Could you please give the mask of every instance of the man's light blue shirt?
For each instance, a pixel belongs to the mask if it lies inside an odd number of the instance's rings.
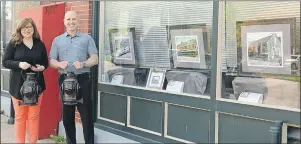
[[[90,35],[78,32],[76,34],[73,38],[66,32],[63,34],[58,36],[53,40],[51,48],[49,57],[52,59],[58,60],[59,62],[64,61],[68,61],[68,65],[66,69],[65,70],[59,69],[60,74],[61,73],[70,72],[74,72],[77,74],[85,73],[86,72],[90,72],[90,68],[86,68],[86,67],[79,70],[76,70],[74,66],[72,64],[76,61],[82,62],[87,60],[91,54],[98,54],[98,52],[95,43],[93,39]]]

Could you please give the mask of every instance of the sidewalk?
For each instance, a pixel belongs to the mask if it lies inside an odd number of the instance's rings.
[[[4,114],[1,114],[1,143],[15,143],[14,131],[14,127],[13,125],[9,125],[7,124],[8,118],[9,113],[10,115],[10,99],[8,95],[4,92],[1,92],[1,108],[4,112]],[[95,127],[94,129],[95,137],[95,143],[140,143],[138,142],[130,139],[111,133],[107,131],[102,130]],[[84,143],[84,141],[82,125],[78,123],[76,123],[76,135],[77,143]],[[60,122],[59,125],[59,130],[58,135],[61,136],[65,137],[65,132],[64,127],[62,122]],[[44,140],[40,140],[36,143],[56,143],[49,139],[42,139]]]
[[[1,143],[15,143],[14,129],[14,125],[11,125],[7,124],[8,117],[2,114],[1,115]],[[42,140],[38,140],[37,144],[38,143],[56,143],[54,142],[50,139],[44,139]],[[26,143],[28,142],[27,140]]]

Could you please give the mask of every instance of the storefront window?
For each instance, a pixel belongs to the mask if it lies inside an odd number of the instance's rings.
[[[1,69],[2,67],[2,58],[5,46],[10,41],[12,33],[13,33],[12,30],[12,1],[1,1],[1,34],[1,45],[0,43],[1,49]]]
[[[221,97],[249,103],[255,103],[300,109],[300,2],[294,1],[286,2],[266,1],[262,2],[248,1],[239,2],[237,1],[228,1],[224,2],[223,9],[224,14],[222,34],[222,65],[221,84],[222,90]]]
[[[105,10],[104,27],[104,48],[100,55],[105,60],[100,62],[100,72],[99,82],[104,82],[116,85],[123,85],[139,87],[143,87],[155,90],[163,90],[167,92],[195,94],[210,96],[210,90],[211,54],[212,48],[211,44],[212,26],[213,2],[207,2],[191,1],[187,2],[175,1],[171,2],[163,1],[104,1]]]

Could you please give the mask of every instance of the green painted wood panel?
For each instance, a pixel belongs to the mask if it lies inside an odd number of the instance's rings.
[[[126,123],[126,116],[127,100],[126,96],[117,95],[100,92],[100,101],[99,105],[100,107],[99,111],[98,111],[101,117],[116,121],[124,123]]]
[[[131,97],[130,114],[130,124],[133,126],[156,132],[161,133],[162,133],[163,117],[163,104],[160,102],[156,102],[142,99],[132,98]]]
[[[178,138],[197,143],[209,143],[209,134],[210,130],[209,126],[210,122],[210,115],[209,111],[205,111],[201,110],[178,106],[169,104],[168,109],[168,121],[167,134],[170,136]]]
[[[244,117],[229,115],[224,114],[220,114],[219,116],[218,129],[218,136],[219,143],[270,143],[271,141],[272,136],[270,132],[269,133],[270,127],[275,125],[274,123],[261,120],[248,118]]]
[[[291,111],[287,110],[279,109],[264,107],[260,107],[255,105],[251,105],[235,103],[221,101],[217,101],[217,111],[220,111],[226,113],[231,113],[235,114],[248,116],[262,119],[271,120],[271,121],[280,120],[284,121],[286,123],[300,125],[300,115],[301,115],[299,111]]]

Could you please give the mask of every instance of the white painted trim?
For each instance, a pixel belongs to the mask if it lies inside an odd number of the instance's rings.
[[[117,122],[119,121],[111,120],[106,118],[100,117],[97,118],[99,119],[113,123],[120,125],[125,126],[125,123]]]
[[[219,137],[218,133],[219,127],[219,112],[215,112],[215,143],[218,143],[218,139]]]
[[[164,132],[163,136],[166,137],[167,136],[168,126],[168,105],[170,105],[166,102],[164,102],[165,107],[164,112]]]
[[[130,111],[131,103],[131,97],[129,96],[127,96],[127,126],[130,125],[130,119],[131,109]]]
[[[123,96],[126,97],[128,95],[125,95],[113,93],[101,91],[98,92],[100,92],[113,95]]]
[[[98,75],[99,73],[98,84],[99,82],[100,81],[105,81],[104,71],[105,53],[105,21],[105,5],[105,1],[99,1],[99,25],[98,23],[99,29],[99,39],[97,40],[99,45],[99,52],[98,57],[99,55]]]
[[[162,101],[153,100],[151,99],[143,98],[132,96],[131,97],[133,98],[142,100],[155,102],[158,103],[162,103]]]
[[[204,95],[189,94],[187,93],[180,93],[170,92],[165,90],[153,89],[142,87],[133,86],[129,85],[117,85],[121,87],[130,88],[144,90],[157,92],[166,93],[174,94],[184,96],[193,97],[197,98],[210,99],[210,96]],[[116,86],[116,85],[106,82],[98,82],[99,84],[103,84],[107,85]]]
[[[98,97],[96,98],[98,98],[97,102],[98,100],[97,109],[97,118],[101,117],[100,116],[100,93],[102,92],[98,91]]]
[[[208,109],[199,108],[188,106],[176,104],[170,103],[168,104],[171,105],[182,107],[193,109],[205,111],[210,112],[210,110]]]
[[[217,97],[221,98],[222,92],[221,94],[222,82],[222,68],[221,70],[222,64],[222,45],[223,41],[222,36],[223,29],[224,11],[224,2],[222,1],[220,1],[219,4],[218,24],[217,39],[218,39],[217,44],[217,64],[216,81],[216,97],[219,98]]]
[[[1,91],[4,91],[3,86],[3,80],[4,76],[2,74],[1,77]]]
[[[301,111],[301,109],[292,108],[281,106],[272,105],[264,104],[251,103],[247,102],[239,101],[230,99],[218,98],[217,97],[217,101],[221,101],[226,102],[238,104],[250,105],[259,107],[270,108],[274,109],[285,110],[295,112],[301,112],[300,109]]]
[[[161,133],[156,132],[142,128],[130,125],[127,126],[130,128],[137,129],[138,130],[152,134],[156,135],[161,136]]]
[[[218,111],[219,114],[222,114],[234,116],[247,118],[252,119],[264,121],[269,122],[275,122],[275,121],[263,119],[254,117],[241,115],[237,114],[229,113]]]
[[[286,123],[286,125],[292,127],[301,128],[301,125],[291,124],[290,123]]]
[[[281,131],[282,134],[281,143],[287,143],[287,129],[288,127],[286,123],[283,123],[282,128],[282,133]]]
[[[166,135],[168,136],[164,136],[167,138],[181,142],[185,143],[194,144],[196,143],[189,141],[178,138],[170,136]]]

